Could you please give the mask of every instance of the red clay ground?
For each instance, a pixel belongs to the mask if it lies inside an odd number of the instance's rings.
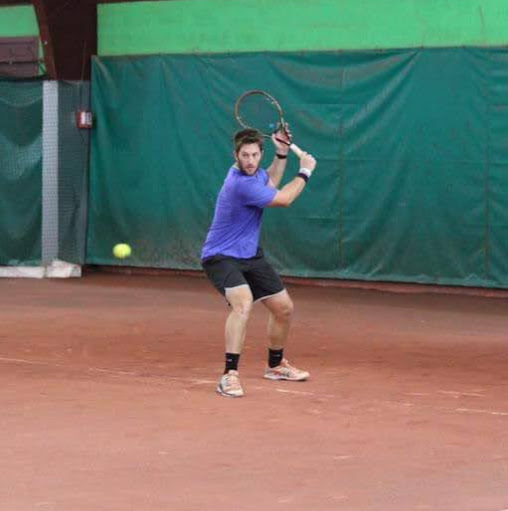
[[[92,274],[72,281],[0,279],[1,320],[0,335],[0,511],[304,511],[499,511],[508,509],[508,300],[467,296],[394,294],[366,290],[288,286],[297,306],[288,358],[313,373],[306,384],[262,380],[266,313],[262,305],[256,305],[240,370],[247,396],[236,400],[219,397],[213,392],[223,364],[222,329],[227,310],[221,298],[203,278]]]

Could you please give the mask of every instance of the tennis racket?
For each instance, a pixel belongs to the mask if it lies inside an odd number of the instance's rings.
[[[235,103],[235,115],[237,120],[242,127],[247,128],[254,129],[260,132],[265,138],[269,138],[281,128],[285,129],[284,113],[280,104],[275,98],[266,92],[261,90],[251,90],[242,94]],[[280,142],[285,144],[300,158],[304,152],[298,146],[291,142],[288,142],[281,139],[276,139]]]

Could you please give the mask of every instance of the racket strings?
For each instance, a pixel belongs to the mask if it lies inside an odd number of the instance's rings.
[[[245,127],[253,128],[261,132],[263,135],[268,136],[276,132],[280,126],[280,112],[276,104],[269,98],[260,94],[254,94],[246,96],[238,103],[237,114],[239,122]]]

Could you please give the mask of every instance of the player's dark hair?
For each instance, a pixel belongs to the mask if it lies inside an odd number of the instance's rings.
[[[261,133],[254,129],[244,129],[234,134],[234,139],[235,152],[238,152],[243,145],[250,144],[258,144],[260,151],[263,151],[264,143],[264,139]]]

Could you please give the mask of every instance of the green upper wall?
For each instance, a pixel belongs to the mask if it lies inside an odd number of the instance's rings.
[[[500,46],[508,44],[508,0],[221,0],[171,0],[128,3],[104,4],[98,6],[98,54],[104,55],[150,54],[157,53],[218,53],[223,52],[398,48],[458,46]]]
[[[39,29],[35,12],[33,6],[16,6],[14,7],[0,7],[0,37],[12,37],[35,36],[39,36]]]

